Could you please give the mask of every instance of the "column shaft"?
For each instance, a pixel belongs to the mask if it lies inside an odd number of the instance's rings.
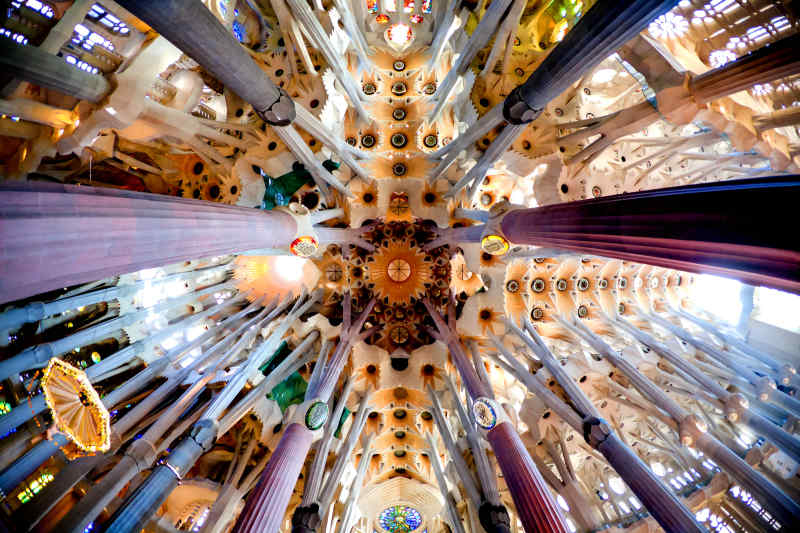
[[[728,473],[759,501],[778,521],[785,525],[793,523],[800,515],[800,507],[779,488],[732,451],[707,432],[696,436],[696,447],[701,450]]]
[[[568,531],[565,518],[517,433],[509,422],[502,422],[488,432],[487,437],[492,447],[506,483],[512,495],[517,512],[527,533],[552,532],[564,533]]]
[[[800,68],[800,56],[797,52],[800,45],[800,36],[795,34],[777,41],[743,56],[721,68],[709,71],[693,78],[689,84],[689,89],[694,96],[697,103],[702,104],[749,88],[758,83],[765,83],[796,74]]]
[[[313,439],[313,433],[302,425],[295,423],[289,425],[272,455],[258,483],[247,499],[245,506],[232,531],[236,533],[278,533],[294,488]]]
[[[800,202],[800,181],[797,176],[784,176],[669,188],[511,211],[501,221],[502,232],[512,243],[542,245],[687,271],[732,276],[751,284],[764,285],[795,292],[800,291],[800,247],[798,241],[784,231],[785,218]]]
[[[262,248],[288,247],[295,235],[296,224],[290,215],[280,212],[271,212],[153,194],[78,186],[37,183],[0,185],[0,303],[63,287],[175,262]]]
[[[661,481],[636,454],[631,451],[614,432],[607,436],[597,447],[612,467],[629,486],[631,490],[643,504],[665,531],[695,532],[700,533],[706,530],[696,522],[694,513],[681,503],[673,492],[665,489]]]
[[[529,109],[541,111],[550,101],[562,93],[595,65],[607,57],[647,27],[650,22],[673,7],[677,3],[673,0],[634,0],[625,2],[611,1],[599,1],[592,6],[525,82],[514,90],[506,99],[504,105],[504,115],[510,119],[519,118],[526,122],[522,114],[515,111],[514,104],[521,103]]]
[[[138,533],[154,514],[174,488],[179,484],[180,479],[194,464],[204,451],[202,447],[192,437],[188,437],[176,446],[165,462],[156,467],[143,483],[125,501],[106,525],[106,531],[116,533]]]
[[[0,435],[5,435],[13,429],[26,422],[47,408],[47,405],[43,394],[39,394],[30,399],[30,403],[25,399],[8,413],[0,418]]]
[[[52,439],[44,439],[23,455],[7,468],[0,473],[0,496],[4,497],[8,494],[47,460],[60,451],[60,446],[65,446],[69,443],[67,437],[60,433],[56,433]]]
[[[146,23],[197,62],[228,88],[252,105],[257,114],[272,124],[285,125],[294,120],[295,115],[293,101],[275,85],[233,36],[232,32],[223,26],[208,9],[203,9],[193,0],[162,0],[158,2],[147,0],[121,0],[117,2]],[[273,116],[278,109],[272,106],[281,100],[279,117]]]
[[[95,103],[103,99],[112,87],[103,76],[86,72],[69,64],[61,57],[49,53],[35,46],[20,45],[7,38],[0,41],[0,70],[10,73],[13,77],[84,100]]]

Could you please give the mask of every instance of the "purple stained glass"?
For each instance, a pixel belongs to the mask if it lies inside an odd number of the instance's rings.
[[[379,522],[383,529],[390,533],[407,533],[415,530],[421,525],[422,519],[418,511],[411,507],[398,505],[384,509],[379,516]]]

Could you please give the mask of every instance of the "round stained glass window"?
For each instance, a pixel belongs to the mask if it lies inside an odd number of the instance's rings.
[[[383,529],[390,533],[407,533],[415,530],[422,524],[422,518],[418,511],[412,507],[397,505],[388,508],[382,511],[379,517],[379,522]]]

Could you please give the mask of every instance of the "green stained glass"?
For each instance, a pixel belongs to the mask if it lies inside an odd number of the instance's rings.
[[[302,404],[307,388],[307,381],[297,372],[295,372],[271,390],[268,397],[276,401],[280,408],[283,414],[290,405]]]
[[[262,202],[261,209],[270,210],[280,205],[287,205],[294,193],[306,184],[314,183],[310,172],[300,162],[294,162],[292,171],[274,178],[265,173],[258,167],[254,166],[254,170],[261,175],[264,180],[266,188]],[[324,168],[331,172],[339,168],[340,164],[330,160],[325,160],[322,164]]]

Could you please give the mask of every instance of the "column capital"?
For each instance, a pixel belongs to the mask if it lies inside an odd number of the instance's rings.
[[[262,109],[255,109],[256,114],[263,120],[269,124],[275,126],[286,126],[292,123],[296,117],[296,111],[294,103],[287,93],[280,87],[278,97],[269,107]]]
[[[583,434],[584,438],[589,445],[596,449],[613,433],[613,431],[606,421],[601,418],[593,416],[586,416],[582,422]]]

